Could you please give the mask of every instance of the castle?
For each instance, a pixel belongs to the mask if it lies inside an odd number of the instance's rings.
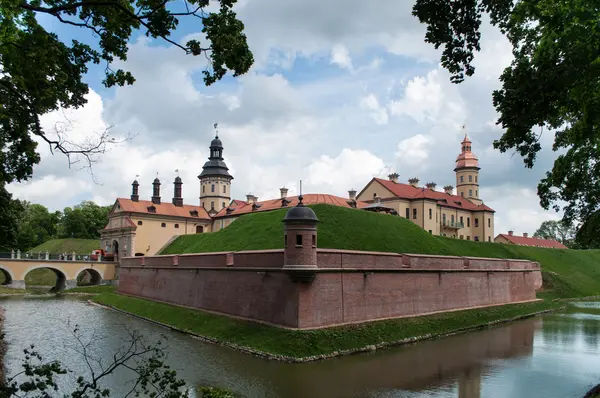
[[[155,255],[178,235],[215,232],[227,226],[242,214],[273,210],[298,205],[298,196],[289,197],[287,188],[280,188],[280,198],[262,201],[253,195],[247,195],[246,200],[231,200],[232,177],[223,158],[223,145],[217,134],[210,144],[209,157],[198,177],[200,184],[199,204],[195,205],[184,205],[182,195],[182,180],[178,175],[173,182],[174,188],[172,202],[162,202],[160,189],[161,183],[157,177],[154,181],[151,200],[140,200],[138,180],[133,181],[131,198],[117,198],[109,214],[109,222],[101,232],[101,247],[118,257]],[[432,234],[460,239],[492,242],[494,235],[494,210],[484,204],[479,197],[479,166],[477,157],[471,150],[471,142],[466,134],[461,144],[461,151],[455,162],[456,194],[452,185],[446,185],[443,191],[437,191],[435,183],[429,183],[420,188],[418,178],[410,178],[407,185],[399,182],[397,173],[390,174],[387,179],[373,178],[358,194],[353,188],[347,198],[326,194],[304,194],[303,201],[304,205],[319,204],[329,204],[369,211],[382,212],[407,218]]]

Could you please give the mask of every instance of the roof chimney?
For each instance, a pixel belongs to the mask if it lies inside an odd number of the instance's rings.
[[[348,191],[349,195],[349,199],[352,200],[356,200],[356,194],[357,194],[356,190],[352,189]]]
[[[452,195],[453,193],[453,191],[454,187],[452,185],[448,185],[444,187],[444,190],[446,194]]]
[[[139,184],[137,180],[134,180],[132,184],[132,189],[131,200],[135,202],[138,202],[139,200]]]
[[[399,174],[395,172],[388,175],[389,180],[395,183],[398,183]]]
[[[419,179],[417,178],[410,178],[408,181],[410,185],[416,188],[418,188]]]
[[[161,204],[160,191],[160,184],[161,186],[160,179],[156,178],[153,182],[153,195],[151,199],[152,203],[155,204]]]
[[[429,182],[431,183],[427,183],[426,186],[429,189],[433,191],[435,191],[435,189],[437,185],[435,182]]]
[[[247,200],[247,204],[255,204],[257,202],[258,198],[255,196],[251,194],[247,194],[246,196]]]
[[[528,237],[528,233],[524,232],[526,233],[523,233],[523,237],[527,238]]]
[[[287,197],[288,189],[288,188],[283,187],[279,189],[281,190],[280,191],[281,199],[283,199]]]
[[[181,177],[177,176],[174,181],[174,196],[172,200],[172,203],[176,206],[180,207],[183,206],[182,189],[182,182]]]
[[[511,230],[509,230],[508,233],[509,236],[513,236],[513,233],[515,233]]]

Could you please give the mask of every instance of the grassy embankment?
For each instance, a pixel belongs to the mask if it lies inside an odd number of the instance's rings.
[[[357,349],[383,342],[391,342],[424,335],[436,336],[459,330],[484,326],[491,322],[516,318],[546,310],[559,308],[560,304],[547,300],[541,302],[461,311],[436,315],[383,321],[311,331],[292,331],[155,302],[108,293],[94,297],[95,301],[199,335],[266,353],[299,358]],[[321,221],[318,232],[318,246],[324,248],[502,258],[517,258],[538,261],[542,264],[545,290],[539,297],[546,299],[600,295],[600,251],[579,251],[546,249],[459,240],[432,236],[406,219],[325,205],[317,205],[312,207]],[[161,254],[270,249],[282,248],[284,210],[245,215],[222,231],[208,234],[180,236]]]

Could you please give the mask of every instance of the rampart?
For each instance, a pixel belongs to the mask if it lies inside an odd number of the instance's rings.
[[[126,258],[121,259],[119,292],[131,295],[292,328],[313,328],[399,317],[422,315],[438,312],[535,300],[535,291],[542,286],[540,263],[520,260],[386,253],[325,249],[316,249],[316,239],[297,240],[286,230],[286,248],[281,250],[227,252]],[[310,258],[318,264],[299,265],[303,258]],[[311,257],[298,255],[302,250],[317,253]],[[288,257],[294,260],[292,267],[286,263]],[[285,258],[286,249],[295,253]]]

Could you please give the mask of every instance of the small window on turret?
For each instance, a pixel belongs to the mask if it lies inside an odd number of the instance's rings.
[[[223,193],[226,193],[226,185],[223,185]]]
[[[478,178],[476,175],[475,177],[475,181],[477,184],[478,180]]]
[[[460,176],[460,181],[461,183],[464,182],[464,176]]]
[[[143,222],[141,220],[137,222],[137,225],[141,226],[142,224],[143,226]]]
[[[312,235],[312,246],[313,248],[316,247],[316,235]]]
[[[297,236],[296,234],[296,246],[302,246],[302,235],[298,234]]]
[[[470,176],[469,174],[468,178],[469,182],[472,182],[472,178],[473,179],[471,174]]]
[[[473,195],[472,189],[469,189],[469,197],[472,197]]]
[[[213,183],[211,186],[211,192],[215,192],[215,186]]]
[[[202,192],[205,193],[205,187],[203,184],[202,188]]]
[[[288,246],[287,245],[287,234],[285,234],[284,237],[284,247]]]

